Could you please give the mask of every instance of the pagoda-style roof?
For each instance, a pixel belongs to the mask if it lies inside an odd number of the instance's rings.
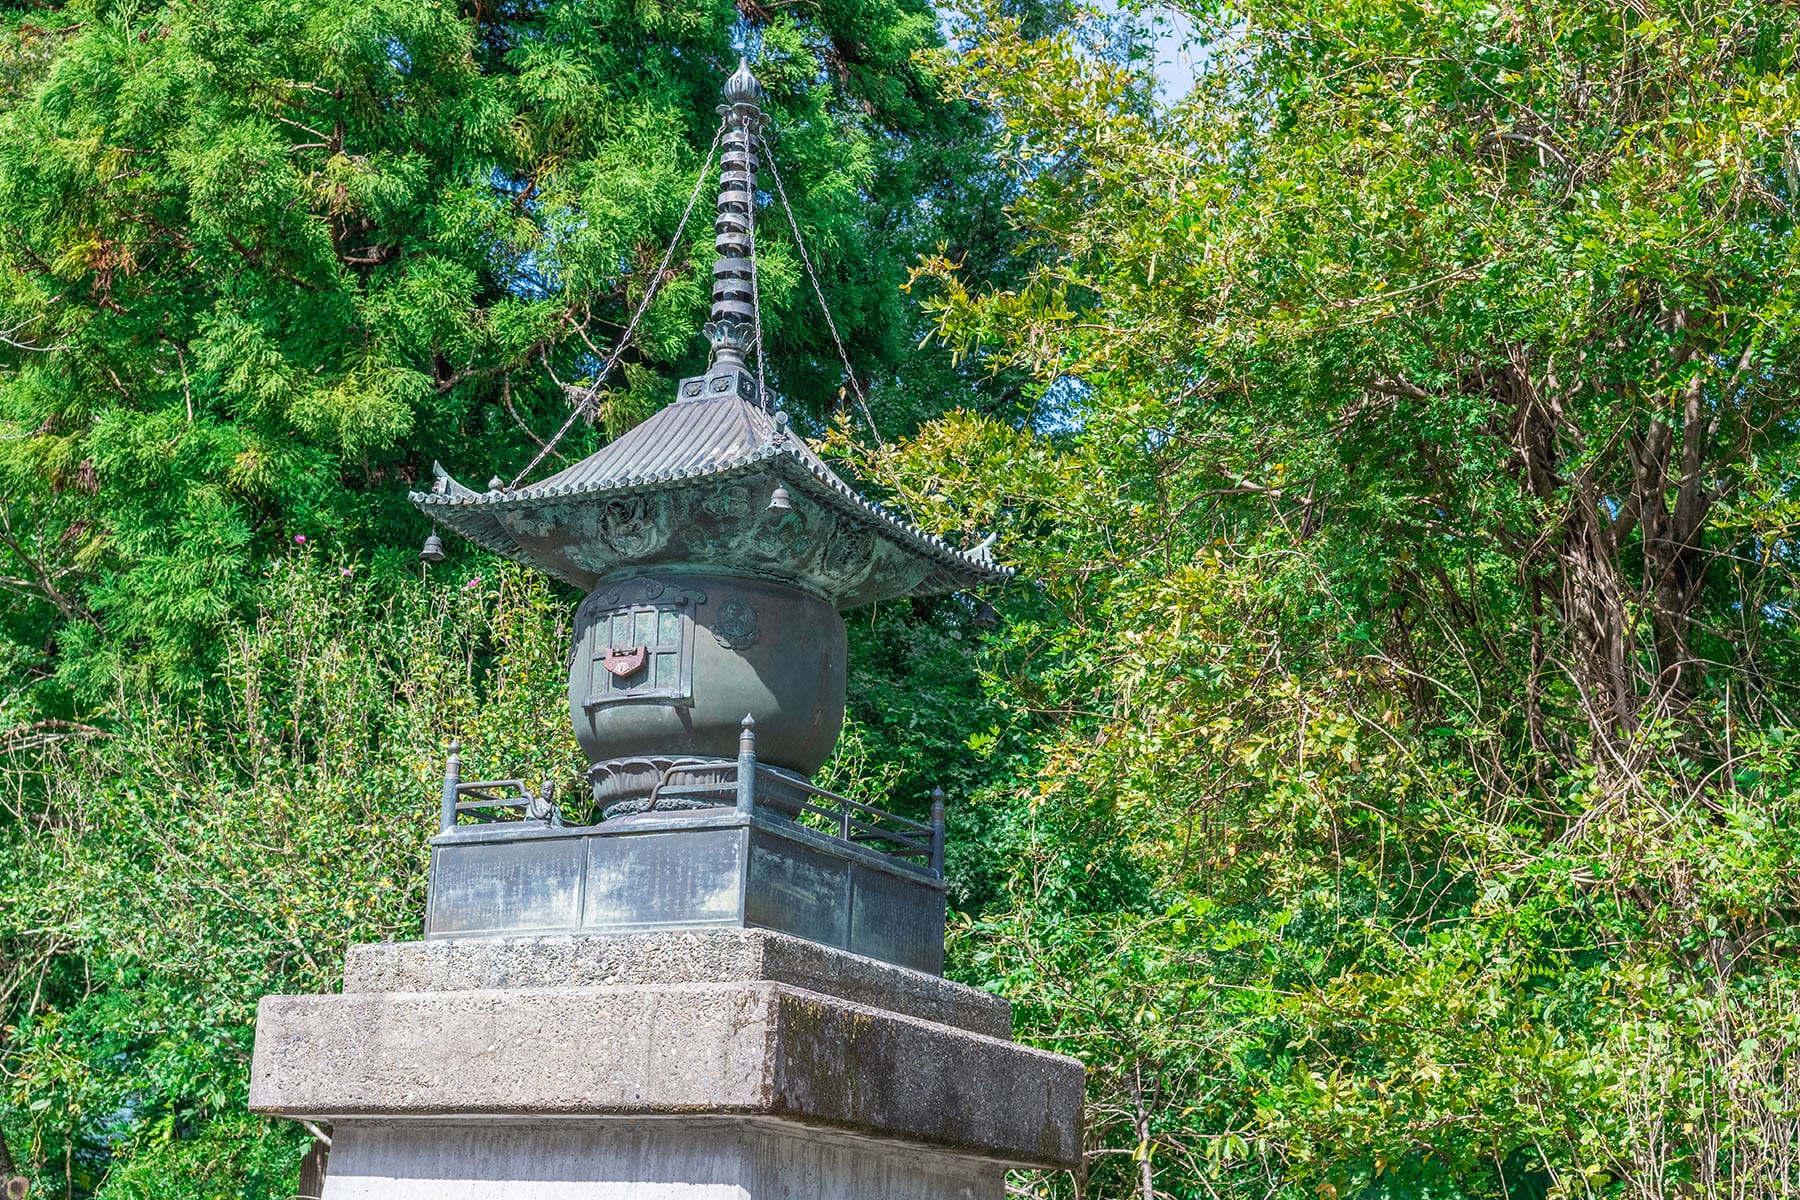
[[[493,551],[588,591],[602,578],[649,567],[678,568],[782,580],[812,591],[842,609],[900,596],[932,595],[1005,579],[1013,572],[993,562],[985,546],[963,552],[860,495],[817,456],[784,420],[755,403],[756,380],[729,360],[705,376],[683,380],[680,398],[596,453],[534,485],[476,492],[440,471],[434,491],[409,497],[432,520]]]
[[[743,575],[790,583],[845,609],[893,597],[931,595],[1009,578],[1013,572],[992,562],[986,541],[972,551],[960,550],[867,500],[829,468],[788,425],[763,386],[754,256],[757,157],[754,143],[764,125],[760,87],[743,62],[725,85],[711,318],[704,330],[713,348],[706,374],[681,381],[678,399],[601,450],[537,484],[476,492],[439,471],[434,491],[410,495],[426,516],[478,544],[589,591],[602,579],[646,568]],[[754,376],[745,363],[753,348],[760,367]]]

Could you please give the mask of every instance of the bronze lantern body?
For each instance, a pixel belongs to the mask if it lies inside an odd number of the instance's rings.
[[[578,928],[643,928],[628,889],[595,908],[591,897],[631,872],[619,865],[677,828],[746,830],[735,851],[688,839],[664,868],[692,873],[703,859],[740,882],[736,921],[784,928],[900,961],[936,970],[942,943],[942,817],[928,826],[824,793],[809,782],[835,746],[845,712],[846,643],[841,611],[882,600],[954,591],[1009,577],[985,549],[961,551],[867,500],[829,468],[789,426],[745,360],[756,333],[752,252],[761,90],[742,64],[726,85],[708,370],[680,382],[675,401],[601,450],[536,484],[474,491],[440,470],[434,490],[410,497],[438,525],[582,589],[570,660],[568,704],[575,735],[590,764],[589,784],[607,819],[582,835],[594,842],[571,870],[580,876],[555,918]],[[433,877],[434,904],[455,892],[437,932],[562,928],[553,921],[494,915],[497,906],[529,907],[543,896],[500,896],[523,868],[497,846],[569,838],[568,830],[473,832],[456,819],[466,809],[525,804],[494,784],[464,784],[453,760]],[[870,915],[856,935],[856,895],[870,914],[901,904],[926,915],[899,938]],[[675,905],[686,917],[658,916],[661,923],[716,923],[730,914]],[[839,825],[830,847],[815,844],[821,815]],[[453,858],[480,878],[439,872]],[[692,881],[678,885],[697,896],[723,894]],[[736,825],[718,811],[729,803]]]

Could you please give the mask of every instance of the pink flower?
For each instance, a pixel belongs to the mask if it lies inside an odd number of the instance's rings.
[[[296,544],[304,544],[306,540],[305,536],[301,534],[294,535],[294,540]]]

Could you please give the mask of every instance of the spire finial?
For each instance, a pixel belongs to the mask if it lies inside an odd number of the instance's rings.
[[[713,273],[713,298],[710,319],[704,331],[712,347],[712,363],[741,362],[752,339],[754,308],[751,257],[753,250],[751,225],[755,214],[757,161],[754,142],[766,119],[760,107],[764,92],[749,68],[747,59],[743,59],[722,88],[726,103],[718,108],[723,121],[720,188],[715,225],[716,258]]]
[[[760,106],[764,96],[763,90],[749,68],[747,58],[741,56],[737,69],[728,79],[723,88],[723,94],[727,103],[731,105],[742,104]]]

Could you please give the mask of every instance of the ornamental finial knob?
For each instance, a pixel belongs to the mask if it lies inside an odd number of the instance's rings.
[[[738,68],[728,79],[723,88],[724,99],[731,105],[741,104],[760,105],[764,96],[763,90],[749,69],[747,59],[741,56]]]

